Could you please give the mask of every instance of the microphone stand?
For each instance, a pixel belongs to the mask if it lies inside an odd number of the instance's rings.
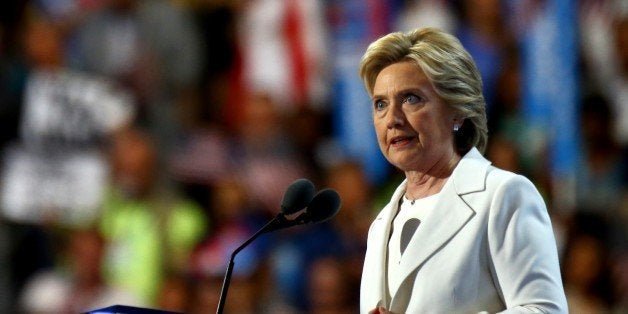
[[[324,189],[315,195],[311,200],[306,210],[295,218],[290,220],[286,219],[285,213],[295,214],[294,210],[287,210],[282,206],[282,211],[241,245],[232,252],[224,279],[217,309],[217,314],[222,314],[233,270],[235,257],[238,253],[252,242],[263,233],[302,224],[317,223],[325,221],[336,215],[340,206],[340,198],[337,192],[332,189]],[[287,193],[290,195],[295,193]]]
[[[286,219],[284,214],[280,213],[260,229],[241,245],[233,251],[231,255],[224,279],[221,291],[218,305],[216,314],[222,314],[223,312],[226,299],[230,283],[234,265],[234,258],[238,253],[252,242],[260,235],[266,232],[274,230],[283,227],[288,220]]]

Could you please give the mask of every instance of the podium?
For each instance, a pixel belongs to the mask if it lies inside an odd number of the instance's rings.
[[[83,313],[84,314],[181,314],[183,313],[170,311],[155,309],[137,307],[121,305],[115,305],[107,307],[93,310]]]

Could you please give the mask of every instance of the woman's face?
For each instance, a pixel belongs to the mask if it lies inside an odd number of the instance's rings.
[[[438,95],[421,69],[415,64],[411,62],[398,62],[385,67],[378,75],[375,81],[372,99],[374,124],[380,149],[389,162],[403,171],[420,171],[427,172],[438,163],[451,160],[455,154],[453,134],[454,115],[451,110]]]

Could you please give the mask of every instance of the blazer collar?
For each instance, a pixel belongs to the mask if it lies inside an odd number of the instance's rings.
[[[462,195],[485,190],[486,186],[486,172],[491,163],[481,155],[481,154],[474,146],[460,161],[454,170],[450,178],[453,182],[455,190],[458,195]]]
[[[486,186],[486,172],[491,163],[481,155],[482,154],[474,147],[462,157],[449,179],[453,182],[453,186],[457,195],[462,195],[485,190]],[[398,204],[406,189],[407,183],[405,179],[397,188],[393,194],[390,203],[380,213],[377,218],[390,219],[394,218]]]
[[[469,152],[462,157],[449,179],[453,184],[446,184],[445,189],[452,185],[456,195],[462,195],[485,190],[486,186],[486,172],[491,163],[481,155],[481,154],[474,146]],[[407,185],[407,180],[404,180],[396,189],[391,198],[391,200],[383,210],[379,214],[376,219],[391,222],[395,215],[398,208],[399,201],[404,195]]]

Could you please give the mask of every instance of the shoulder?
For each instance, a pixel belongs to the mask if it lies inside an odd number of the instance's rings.
[[[497,195],[505,194],[516,195],[525,195],[529,196],[536,195],[540,198],[540,194],[533,182],[526,177],[522,175],[508,171],[492,166],[490,166],[487,172],[486,183],[486,187],[487,191],[490,191]]]
[[[465,180],[470,181],[475,181],[476,189],[472,190],[469,188],[466,189],[467,193],[460,193],[463,189],[458,187],[458,193],[473,210],[478,214],[490,217],[501,217],[505,219],[517,212],[526,214],[537,213],[541,214],[547,211],[545,203],[541,195],[534,184],[525,176],[489,165],[487,165],[485,172],[477,172],[466,176]],[[478,176],[483,173],[483,177]],[[467,182],[467,186],[472,185]]]
[[[525,176],[493,167],[487,175],[487,193],[489,224],[500,230],[512,224],[513,219],[522,222],[531,219],[537,221],[549,222],[549,216],[545,201],[533,183]]]
[[[478,191],[481,194],[488,194],[519,191],[523,189],[528,190],[536,191],[536,189],[530,180],[521,175],[495,167],[475,148],[465,154],[452,174],[455,190],[458,195],[476,194]]]

